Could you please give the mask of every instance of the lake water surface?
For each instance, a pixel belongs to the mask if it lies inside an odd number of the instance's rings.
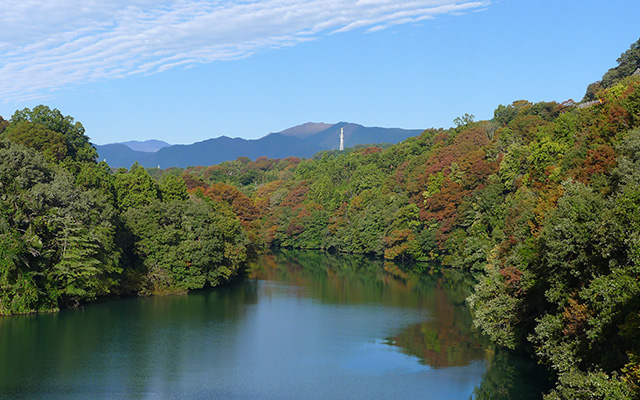
[[[407,274],[395,265],[362,257],[290,251],[260,257],[252,267],[249,278],[227,287],[178,296],[110,300],[52,314],[0,318],[0,398],[87,399],[91,398],[160,399],[539,399],[548,388],[544,373],[528,358],[497,350],[472,329],[471,317],[464,301],[473,282],[470,277],[454,271],[417,275]]]

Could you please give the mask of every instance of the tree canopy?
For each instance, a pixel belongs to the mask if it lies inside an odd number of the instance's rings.
[[[0,119],[0,259],[0,315],[56,310],[60,307],[73,307],[107,294],[146,294],[178,292],[221,284],[235,276],[246,257],[246,235],[236,216],[212,202],[189,197],[185,180],[169,176],[159,184],[137,163],[128,170],[111,171],[106,163],[95,163],[95,151],[84,134],[84,128],[72,118],[45,106],[15,112],[9,123]]]

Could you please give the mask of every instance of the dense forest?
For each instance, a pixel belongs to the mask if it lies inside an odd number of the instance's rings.
[[[108,293],[141,295],[180,292],[219,284],[234,277],[249,252],[281,247],[375,254],[418,270],[440,265],[476,272],[479,282],[469,299],[476,327],[502,346],[529,352],[553,372],[558,384],[547,399],[622,399],[640,397],[640,40],[618,59],[618,66],[608,71],[600,82],[589,85],[583,102],[531,102],[522,100],[496,107],[493,120],[477,121],[468,113],[456,119],[451,129],[431,129],[394,146],[364,146],[318,153],[312,159],[241,159],[212,166],[147,170],[136,164],[129,169],[111,170],[107,164],[98,162],[80,123],[44,106],[18,111],[7,121],[0,119],[0,307],[0,314],[25,313],[75,305]]]
[[[158,183],[140,166],[113,171],[104,163],[97,163],[95,150],[90,144],[81,124],[44,105],[16,112],[9,122],[1,119],[0,167],[0,315],[56,310],[62,306],[74,307],[85,301],[107,294],[139,294],[172,293],[216,285],[233,277],[246,257],[247,238],[236,217],[207,198],[189,198],[184,181],[170,176]]]

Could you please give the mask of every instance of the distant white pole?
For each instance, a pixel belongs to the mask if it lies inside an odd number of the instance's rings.
[[[342,151],[344,150],[344,130],[342,126],[341,128],[340,139],[340,143],[339,150]]]

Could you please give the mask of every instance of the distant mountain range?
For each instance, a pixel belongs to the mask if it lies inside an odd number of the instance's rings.
[[[135,151],[144,152],[156,152],[161,149],[165,147],[171,146],[172,145],[163,141],[157,140],[151,139],[153,140],[139,141],[131,141],[118,143],[124,145]]]
[[[95,145],[99,155],[99,160],[106,160],[109,165],[116,168],[123,167],[128,168],[136,161],[144,167],[183,167],[201,165],[205,166],[218,164],[224,161],[234,160],[239,157],[247,157],[253,160],[261,156],[272,158],[284,158],[289,156],[304,157],[308,158],[320,151],[339,148],[340,129],[344,127],[345,147],[371,143],[398,143],[412,136],[419,135],[423,130],[410,130],[395,128],[366,127],[357,124],[341,122],[336,124],[308,123],[290,128],[281,132],[271,133],[259,139],[253,140],[238,138],[231,138],[224,136],[187,145],[172,145],[158,140],[134,141],[101,145]]]

